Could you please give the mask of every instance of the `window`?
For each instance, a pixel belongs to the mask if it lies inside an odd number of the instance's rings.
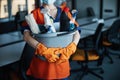
[[[19,11],[25,11],[26,9],[26,5],[25,7],[26,3],[25,0],[12,0],[12,16],[17,15],[15,14]]]
[[[35,0],[30,0],[32,1],[28,1],[27,5],[28,3],[28,13],[31,13],[32,10],[35,9]]]
[[[8,16],[8,9],[7,0],[0,0],[0,18],[7,18]]]
[[[7,13],[8,12],[8,8],[7,5],[4,5],[4,12]]]

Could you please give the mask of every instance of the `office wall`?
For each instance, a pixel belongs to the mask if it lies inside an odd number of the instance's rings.
[[[72,8],[72,0],[67,0],[67,5],[71,10]]]
[[[99,8],[100,4],[100,0],[76,0],[76,6],[75,6],[79,11],[79,16],[80,18],[87,17],[87,10],[86,12],[87,7],[92,7],[94,11],[96,16],[99,17],[100,6]]]
[[[106,18],[116,16],[117,12],[116,10],[117,8],[117,0],[103,0],[103,18]]]

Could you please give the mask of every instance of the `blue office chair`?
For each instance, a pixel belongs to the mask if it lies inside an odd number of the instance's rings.
[[[105,36],[105,40],[103,40],[103,45],[105,49],[105,53],[108,58],[110,59],[110,63],[113,63],[113,60],[110,54],[117,55],[118,55],[120,59],[120,19],[116,19],[118,20],[115,20],[111,26],[107,31]]]
[[[15,16],[15,20],[14,21],[18,31],[22,30],[21,29],[20,27],[23,26],[21,25],[24,20],[25,22],[25,16],[27,15],[27,11],[18,11]]]
[[[86,75],[84,74],[90,73],[95,76],[101,79],[102,80],[103,80],[103,77],[93,71],[96,70],[100,70],[101,74],[102,73],[104,72],[102,68],[98,67],[98,66],[94,68],[90,68],[88,64],[89,62],[93,61],[97,61],[98,65],[101,65],[102,64],[103,56],[103,52],[104,50],[101,44],[102,42],[102,30],[103,24],[101,23],[99,23],[94,35],[91,37],[92,39],[89,38],[89,39],[86,38],[80,41],[82,42],[79,42],[78,47],[78,48],[75,54],[72,55],[71,59],[72,61],[76,61],[81,64],[81,69],[75,70],[71,70],[71,72],[76,72],[81,71],[82,73],[79,77],[79,75],[76,77],[80,79],[78,80],[82,80],[82,78]]]

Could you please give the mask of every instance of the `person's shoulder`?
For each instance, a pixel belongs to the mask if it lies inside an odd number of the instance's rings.
[[[36,8],[30,12],[32,12],[32,13],[40,11],[40,8]]]
[[[39,11],[45,7],[41,6],[37,8],[36,7],[33,11],[32,9],[32,12],[37,11]]]
[[[66,7],[63,8],[64,13],[65,12],[69,12],[70,10],[70,8],[66,6]]]

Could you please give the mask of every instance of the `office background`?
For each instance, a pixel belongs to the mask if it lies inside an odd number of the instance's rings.
[[[7,76],[10,74],[7,75],[7,71],[6,70],[10,71],[10,73],[12,73],[10,69],[9,70],[9,66],[15,67],[16,69],[16,65],[18,65],[17,61],[18,62],[22,53],[25,43],[23,40],[22,35],[19,30],[20,27],[19,22],[21,19],[17,22],[15,20],[16,15],[18,12],[22,12],[25,11],[25,14],[21,16],[23,20],[23,18],[24,16],[29,13],[35,8],[40,6],[41,5],[40,0],[0,0],[0,80],[3,78],[2,76],[5,74],[6,74],[4,77],[4,80],[8,80],[7,77],[5,79],[5,76]],[[88,35],[86,31],[88,31],[88,33],[92,35],[97,26],[97,22],[96,21],[100,19],[104,20],[105,26],[102,31],[106,31],[112,24],[116,19],[119,19],[120,15],[120,1],[118,0],[67,0],[68,4],[68,5],[70,8],[71,9],[76,9],[80,12],[79,13],[77,16],[77,20],[82,30],[81,36],[82,38],[86,37],[83,35]],[[103,64],[103,68],[104,68],[106,72],[103,75],[104,78],[105,76],[105,80],[120,80],[120,78],[118,74],[120,74],[119,65],[120,67],[120,61],[117,56],[112,56],[114,61],[114,64],[109,64],[108,58],[107,60],[106,57]],[[87,75],[89,76],[84,78],[87,80],[93,80],[94,77],[94,80],[98,80],[98,78],[91,76]],[[71,65],[71,66],[73,69],[79,66],[76,62],[72,62]],[[70,77],[71,80],[76,80],[76,75],[74,74],[73,73]],[[11,80],[13,80],[12,78]],[[86,30],[87,29],[89,30]],[[90,31],[91,30],[93,31]],[[73,66],[74,65],[76,66]]]

